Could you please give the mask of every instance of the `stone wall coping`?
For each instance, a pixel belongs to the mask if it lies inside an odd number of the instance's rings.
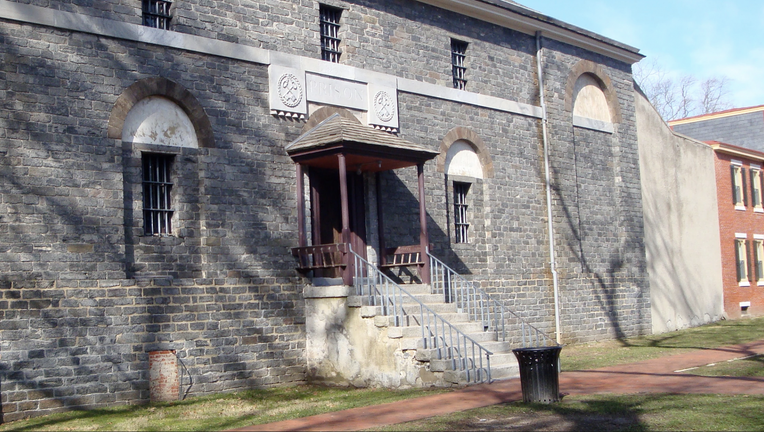
[[[594,119],[573,115],[573,126],[613,134],[614,132],[614,127],[612,123]]]
[[[76,31],[165,47],[178,49],[265,65],[272,64],[300,69],[306,72],[365,83],[373,83],[384,86],[397,87],[399,91],[461,103],[494,110],[538,118],[542,118],[542,111],[540,107],[500,98],[397,77],[391,75],[350,66],[327,62],[322,60],[278,52],[235,43],[216,40],[199,36],[152,28],[145,26],[61,11],[4,0],[0,0],[0,18],[72,31]]]
[[[318,287],[312,286],[306,286],[304,290],[304,298],[307,299],[332,298],[345,298],[353,294],[353,287],[347,286],[322,286]]]

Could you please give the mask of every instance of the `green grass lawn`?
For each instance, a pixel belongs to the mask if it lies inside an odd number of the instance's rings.
[[[130,430],[153,431],[202,431],[228,429],[303,417],[323,413],[429,395],[446,391],[442,389],[432,390],[415,389],[403,390],[336,388],[312,386],[296,386],[190,398],[180,402],[146,405],[126,405],[94,410],[61,413],[0,425],[0,431],[80,431],[109,430],[126,431]]]
[[[764,377],[764,356],[759,355],[746,358],[731,360],[687,370],[684,373],[696,375],[709,376],[751,377]]]
[[[392,427],[388,430],[440,430],[505,429],[525,425],[520,430],[693,430],[764,430],[764,396],[692,395],[567,396],[560,404],[546,405],[505,404]],[[166,404],[117,406],[103,409],[62,413],[1,425],[0,431],[63,430],[218,430],[242,427],[423,396],[446,391],[416,389],[404,390],[332,388],[307,386],[296,386],[190,398],[184,401]],[[567,346],[562,350],[561,359],[563,370],[589,369],[644,360],[694,350],[748,342],[764,338],[764,318],[716,323],[701,327],[646,337],[592,344]],[[686,373],[744,376],[764,376],[764,360],[758,357],[691,370]]]
[[[592,369],[646,360],[664,356],[678,354],[698,349],[716,348],[722,346],[750,342],[764,338],[764,317],[760,318],[725,321],[679,331],[622,340],[615,340],[590,344],[574,345],[565,346],[561,351],[560,362],[563,371],[581,370]]]

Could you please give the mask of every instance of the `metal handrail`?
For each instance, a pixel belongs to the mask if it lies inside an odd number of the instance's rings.
[[[490,357],[493,353],[468,336],[399,285],[372,264],[353,251],[352,247],[348,250],[354,261],[353,269],[354,274],[353,283],[358,296],[367,296],[371,305],[381,307],[384,316],[394,316],[394,325],[398,327],[418,322],[421,331],[422,349],[435,350],[439,359],[451,360],[452,369],[466,372],[467,382],[491,382],[491,372]],[[408,314],[403,305],[404,298],[413,301],[415,306],[419,305],[419,314]],[[484,355],[486,363],[484,367],[483,362]]]
[[[482,321],[484,329],[489,330],[493,321],[493,329],[502,341],[507,341],[506,318],[511,317],[519,321],[520,327],[522,347],[558,346],[557,342],[551,337],[526,321],[513,311],[507,308],[473,283],[462,276],[434,256],[428,250],[427,254],[430,260],[431,284],[433,293],[444,294],[446,302],[456,303],[458,310],[467,312],[473,321]]]

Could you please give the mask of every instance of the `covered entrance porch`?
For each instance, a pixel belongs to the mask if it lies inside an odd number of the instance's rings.
[[[341,277],[345,285],[353,285],[354,265],[349,253],[350,249],[365,259],[368,244],[366,195],[365,173],[374,173],[376,177],[376,229],[378,233],[378,265],[382,268],[402,265],[417,266],[420,280],[428,284],[430,276],[427,249],[429,244],[425,204],[424,163],[436,157],[440,153],[362,124],[348,111],[335,108],[332,113],[309,129],[287,147],[287,152],[296,164],[297,184],[299,246],[292,251],[298,259],[297,270],[319,277]],[[420,235],[418,244],[388,247],[385,241],[383,212],[383,193],[379,178],[381,172],[408,167],[417,167],[418,182]],[[307,170],[310,189],[310,216],[308,217],[304,179]],[[310,221],[310,242],[307,227]]]

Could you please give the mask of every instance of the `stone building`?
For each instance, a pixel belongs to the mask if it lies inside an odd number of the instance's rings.
[[[395,283],[425,282],[425,290],[436,290],[441,260],[468,282],[471,299],[486,295],[563,343],[648,334],[651,324],[631,65],[641,58],[638,50],[504,0],[387,1],[355,0],[242,2],[218,1],[106,0],[96,3],[73,0],[0,1],[0,101],[0,176],[0,388],[4,420],[72,408],[149,400],[149,352],[173,350],[194,381],[181,382],[181,392],[193,395],[319,379],[357,385],[447,385],[461,380],[443,378],[421,346],[388,320],[386,308],[356,296],[378,267]],[[480,329],[518,335],[520,321],[492,317]],[[357,353],[348,360],[316,356],[311,344],[328,344],[334,354]],[[449,286],[442,298],[452,304],[461,301]],[[347,333],[353,321],[365,320],[357,334]],[[348,364],[359,370],[338,376],[337,368]],[[393,372],[373,376],[382,362]],[[459,352],[441,335],[433,339]]]

